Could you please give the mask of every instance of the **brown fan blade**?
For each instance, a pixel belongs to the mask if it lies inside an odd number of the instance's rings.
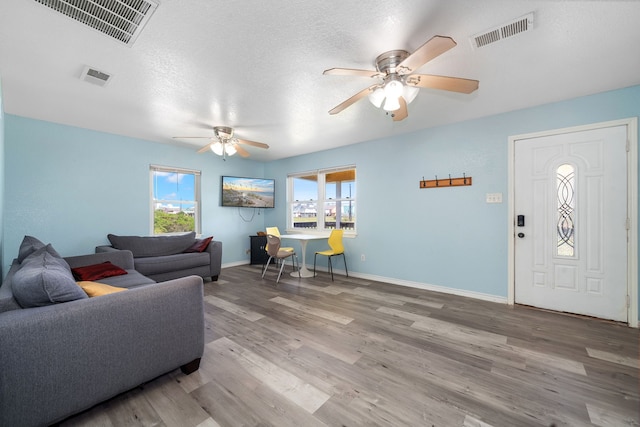
[[[250,155],[246,150],[239,145],[237,144],[235,144],[235,148],[238,154],[241,156],[246,158],[247,157]]]
[[[268,147],[270,146],[264,143],[252,141],[251,140],[237,139],[237,141],[239,144],[243,144],[252,146],[260,148],[266,149],[270,148]]]
[[[342,111],[370,93],[379,85],[373,85],[366,88],[344,101],[329,111],[329,114],[333,115],[338,113]]]
[[[206,145],[196,152],[200,154],[210,150],[211,146],[213,143],[213,142]]]
[[[454,77],[419,74],[413,74],[407,77],[406,82],[409,85],[424,88],[428,88],[444,90],[469,94],[478,89],[479,85],[479,80],[474,80]]]
[[[323,74],[326,75],[335,75],[356,76],[369,77],[371,78],[378,77],[382,77],[385,75],[377,71],[371,70],[352,69],[342,68],[332,68],[324,71]]]
[[[398,100],[400,104],[400,108],[399,109],[392,112],[392,117],[393,121],[399,121],[403,120],[408,117],[408,113],[407,104],[405,100],[401,95],[398,99]]]
[[[401,75],[409,74],[416,70],[429,61],[433,59],[457,45],[455,41],[452,38],[443,36],[434,36],[406,58],[396,67],[396,72]]]

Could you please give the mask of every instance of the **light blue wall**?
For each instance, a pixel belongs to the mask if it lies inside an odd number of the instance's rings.
[[[628,88],[412,133],[269,163],[265,168],[266,175],[275,178],[280,185],[279,194],[284,194],[284,184],[287,173],[355,163],[357,167],[357,203],[358,237],[345,240],[349,270],[356,272],[502,297],[507,297],[508,239],[508,137],[514,135],[640,116],[640,86]],[[438,189],[419,189],[419,182],[423,176],[427,179],[462,176],[463,172],[473,178],[473,186]],[[284,229],[286,212],[284,203],[279,203],[276,211],[267,213],[266,220]],[[486,204],[485,193],[503,193],[503,204]],[[311,253],[322,244],[313,241],[307,250]],[[366,261],[361,261],[360,254],[366,255]]]
[[[146,235],[150,233],[149,199],[150,195],[149,164],[155,164],[202,170],[202,234],[223,242],[223,264],[248,260],[249,235],[264,228],[263,213],[252,209],[224,208],[220,206],[220,175],[263,176],[263,163],[234,157],[225,161],[211,153],[197,154],[195,149],[182,148],[15,116],[8,113],[5,117],[6,186],[4,215],[5,251],[3,259],[5,270],[15,256],[24,235],[32,235],[45,242],[49,242],[64,256],[93,252],[96,245],[107,244],[107,233]]]
[[[248,262],[249,236],[267,225],[276,225],[285,230],[286,173],[350,164],[357,164],[358,237],[346,240],[349,268],[354,272],[452,288],[500,297],[507,296],[507,227],[507,138],[512,135],[640,116],[640,85],[629,88],[368,142],[264,164],[235,157],[224,162],[218,157],[186,149],[9,115],[5,115],[5,176],[3,260],[5,272],[25,233],[51,243],[64,255],[92,252],[94,246],[105,243],[107,233],[126,234],[149,234],[149,163],[202,170],[203,214],[203,233],[224,242],[223,264]],[[257,212],[252,219],[253,210],[219,207],[219,177],[224,174],[276,178],[276,209]],[[427,190],[418,189],[421,178],[460,176],[464,173],[473,178],[473,186]],[[503,193],[504,204],[486,204],[485,193]],[[308,249],[310,253],[322,243],[312,242]],[[360,261],[360,254],[366,254],[366,261]]]

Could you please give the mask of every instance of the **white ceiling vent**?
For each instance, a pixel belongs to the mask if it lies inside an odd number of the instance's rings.
[[[137,38],[150,17],[159,4],[152,0],[35,0],[35,1],[82,23],[115,39],[130,46]]]
[[[112,76],[109,74],[87,66],[85,66],[82,72],[81,79],[87,82],[97,85],[104,86],[111,80]]]
[[[499,41],[533,29],[534,17],[534,13],[532,12],[502,25],[472,36],[469,38],[474,48],[479,48]]]

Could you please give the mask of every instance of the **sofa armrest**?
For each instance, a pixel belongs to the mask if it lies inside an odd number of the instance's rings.
[[[101,263],[109,261],[115,265],[126,270],[134,269],[134,260],[132,252],[127,250],[120,250],[114,249],[111,251],[97,252],[97,247],[96,249],[97,253],[77,256],[67,257],[64,258],[71,268],[79,267]]]
[[[2,371],[0,378],[0,425],[47,425],[72,415],[201,357],[204,349],[203,281],[199,276],[188,277],[141,287],[113,294],[43,307],[15,310],[0,314],[0,364]]]
[[[210,255],[210,265],[211,277],[217,278],[221,272],[222,250],[222,242],[218,241],[211,241],[206,250]]]
[[[112,252],[120,250],[118,249],[117,249],[110,245],[101,245],[95,247],[95,253],[108,252]]]

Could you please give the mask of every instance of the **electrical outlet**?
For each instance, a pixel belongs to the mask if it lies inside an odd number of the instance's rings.
[[[363,253],[361,256],[361,261],[365,261],[366,259],[365,255]]]

